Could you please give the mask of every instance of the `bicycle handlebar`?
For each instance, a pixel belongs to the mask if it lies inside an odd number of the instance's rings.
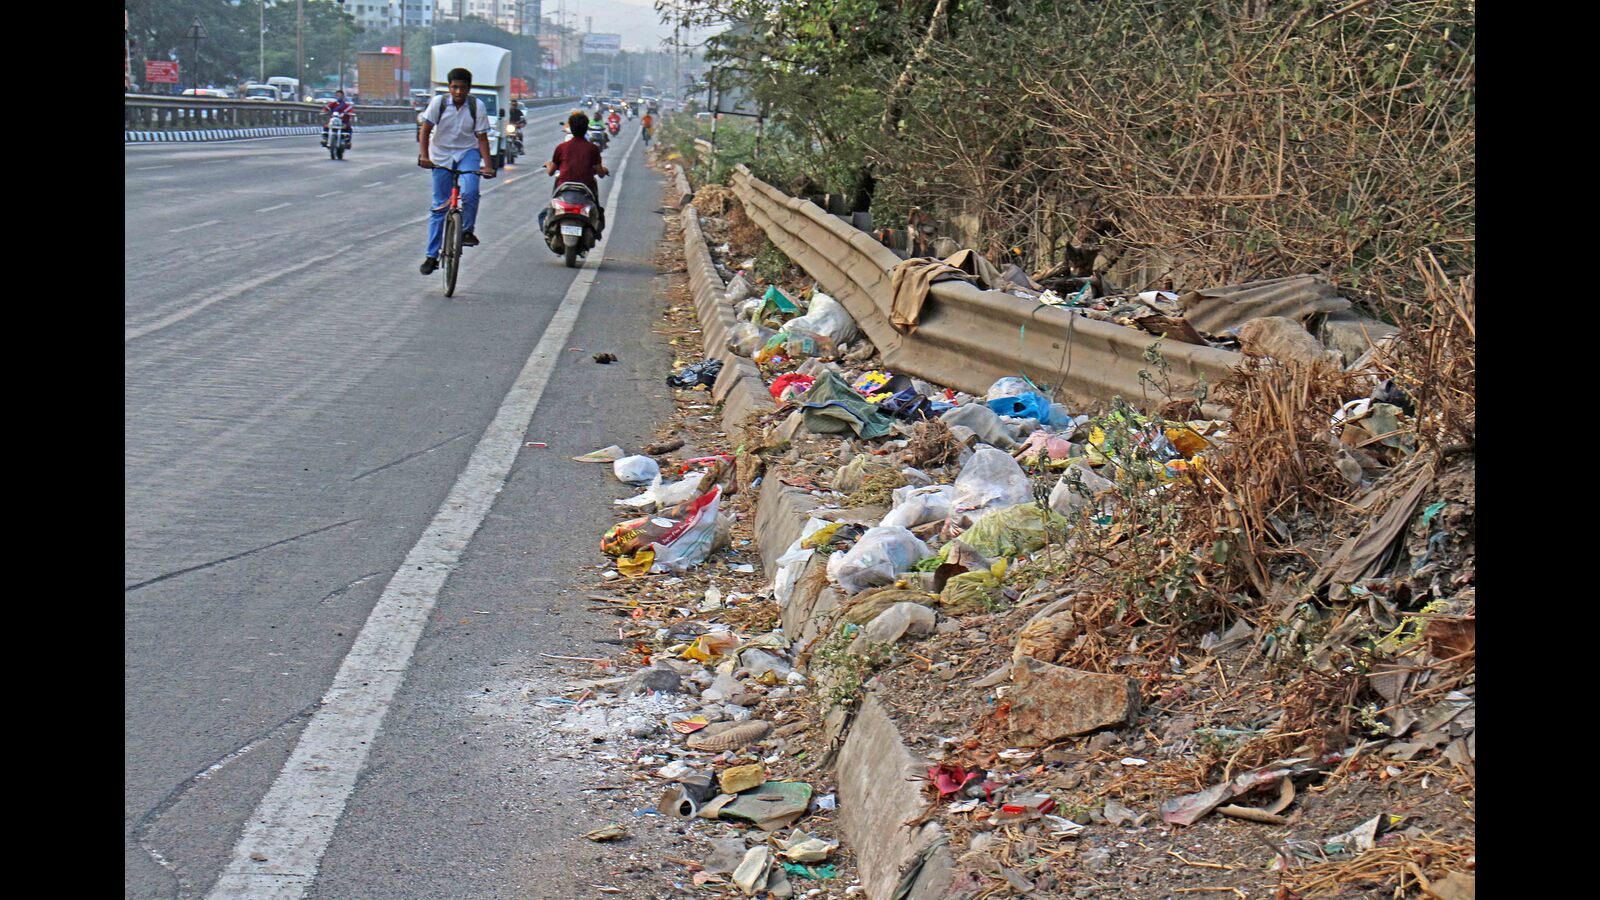
[[[474,174],[484,178],[492,178],[496,177],[497,173],[493,173],[485,175],[478,170],[461,170],[432,163],[430,159],[430,164],[425,168],[442,170],[458,176],[470,174]]]

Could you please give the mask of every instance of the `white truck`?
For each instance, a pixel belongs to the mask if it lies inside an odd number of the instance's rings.
[[[286,102],[303,102],[307,99],[301,89],[300,81],[295,78],[283,76],[276,76],[267,78],[267,84],[277,87],[280,93],[281,99]]]
[[[435,93],[448,93],[447,75],[454,68],[464,68],[473,73],[472,94],[482,101],[490,120],[488,140],[494,168],[501,169],[506,163],[505,127],[509,110],[511,78],[511,51],[494,45],[470,42],[454,42],[432,46],[431,53],[431,82]]]

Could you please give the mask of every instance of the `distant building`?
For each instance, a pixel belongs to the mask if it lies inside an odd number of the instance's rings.
[[[420,27],[433,25],[435,17],[436,0],[355,0],[345,6],[361,26],[372,29],[399,27],[403,8],[406,27]],[[443,0],[444,5],[450,5],[453,0]]]
[[[481,18],[512,34],[534,35],[539,33],[543,9],[542,0],[438,0],[436,18],[441,21],[457,20],[470,16]]]

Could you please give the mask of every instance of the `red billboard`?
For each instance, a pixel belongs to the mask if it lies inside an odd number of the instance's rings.
[[[150,83],[164,83],[175,84],[179,83],[179,63],[174,61],[145,61],[145,82]]]
[[[401,49],[398,47],[384,46],[380,48],[380,52],[384,54],[397,55],[401,54]]]
[[[519,98],[527,95],[531,93],[527,83],[523,78],[517,77],[512,77],[510,86],[512,95]]]

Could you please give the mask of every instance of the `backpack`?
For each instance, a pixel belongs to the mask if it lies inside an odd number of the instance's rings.
[[[473,131],[476,132],[479,119],[479,111],[483,104],[479,98],[469,95],[468,100],[473,115]],[[442,122],[442,117],[445,110],[445,104],[449,102],[449,94],[438,94],[439,100],[438,120],[431,123],[437,128]]]

